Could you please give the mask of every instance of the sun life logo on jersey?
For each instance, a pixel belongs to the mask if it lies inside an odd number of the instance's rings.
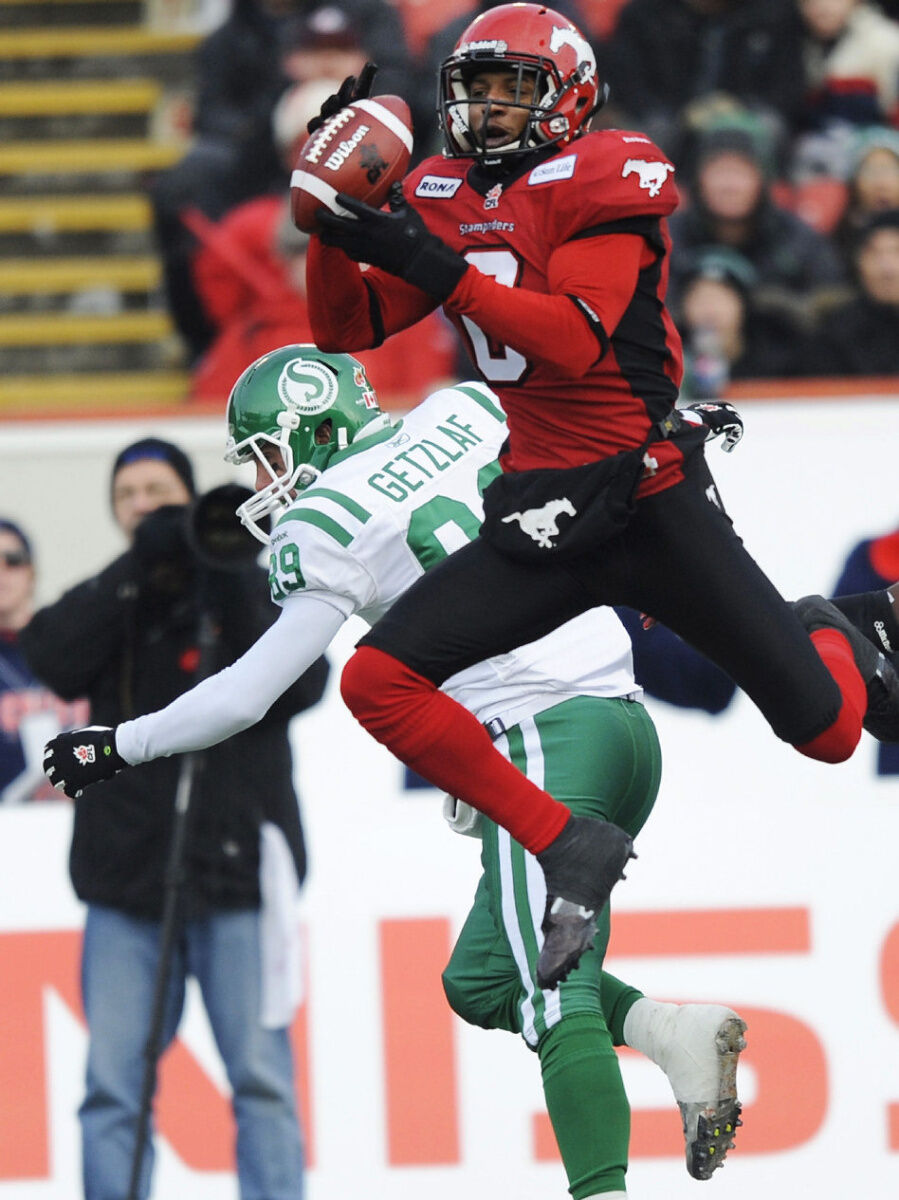
[[[320,363],[298,357],[287,363],[282,370],[277,386],[278,394],[286,407],[304,415],[313,415],[324,411],[332,405],[337,397],[338,387],[335,375]]]

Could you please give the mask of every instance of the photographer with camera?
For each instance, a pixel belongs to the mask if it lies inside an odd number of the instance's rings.
[[[328,663],[321,657],[275,703],[262,722],[212,748],[179,758],[162,758],[123,775],[97,796],[90,791],[76,801],[70,867],[74,890],[87,905],[82,961],[83,1000],[89,1031],[86,1095],[80,1109],[85,1200],[144,1200],[149,1192],[154,1150],[141,1136],[153,1087],[147,1087],[145,1059],[168,1046],[180,1024],[188,976],[195,976],[232,1089],[237,1132],[236,1162],[242,1199],[301,1200],[303,1157],[288,1029],[293,1014],[289,981],[268,967],[284,966],[286,948],[272,931],[294,929],[297,922],[283,919],[305,874],[305,853],[287,732],[289,718],[319,701],[327,679]],[[156,710],[241,656],[273,622],[279,610],[270,601],[266,572],[255,562],[258,545],[237,524],[233,484],[196,498],[191,462],[176,445],[148,437],[120,451],[111,478],[111,510],[130,547],[100,572],[37,613],[21,634],[22,649],[36,675],[62,697],[88,696],[92,722],[111,725]]]

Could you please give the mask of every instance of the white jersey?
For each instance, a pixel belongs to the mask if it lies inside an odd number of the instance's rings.
[[[274,601],[283,605],[301,593],[328,601],[346,617],[357,614],[373,625],[424,572],[477,535],[483,516],[482,491],[500,470],[496,457],[507,434],[504,414],[491,390],[474,383],[444,389],[431,395],[396,426],[358,442],[334,458],[320,480],[299,495],[272,531],[270,579]],[[634,680],[629,636],[611,608],[595,608],[575,618],[539,640],[460,672],[445,682],[442,688],[484,722],[500,717],[507,726],[572,696],[641,697]]]
[[[163,709],[120,724],[116,730],[116,749],[132,765],[165,755],[202,749],[253,725],[328,646],[345,619],[356,613],[372,624],[428,569],[477,535],[483,517],[481,492],[500,470],[496,458],[506,435],[505,417],[492,392],[476,383],[435,392],[400,423],[360,440],[333,458],[319,480],[296,498],[278,520],[272,534],[270,579],[273,597],[283,608],[279,618],[238,661],[176,698]],[[582,614],[543,638],[454,675],[442,687],[483,722],[499,720],[508,727],[568,698],[584,696],[641,698],[633,679],[630,640],[613,610],[599,607]]]

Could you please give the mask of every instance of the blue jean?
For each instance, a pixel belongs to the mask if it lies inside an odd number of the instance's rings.
[[[259,913],[241,909],[186,923],[173,949],[161,1043],[165,1048],[175,1035],[183,1011],[187,976],[196,978],[233,1093],[232,1100],[237,1129],[236,1161],[241,1200],[301,1200],[303,1192],[303,1150],[295,1099],[293,1064],[287,1029],[270,1030],[260,1027],[260,960]],[[124,1200],[128,1192],[161,932],[160,922],[135,918],[117,910],[93,904],[88,907],[82,958],[82,990],[89,1031],[86,1095],[80,1109],[85,1200]],[[139,1199],[148,1197],[154,1156],[151,1137],[145,1148]]]

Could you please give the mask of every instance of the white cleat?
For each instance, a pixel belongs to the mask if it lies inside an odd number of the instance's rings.
[[[675,1025],[675,1038],[671,1067],[678,1077],[675,1095],[681,1112],[685,1141],[687,1171],[695,1179],[704,1180],[711,1178],[714,1170],[723,1165],[728,1151],[733,1147],[736,1130],[741,1124],[741,1105],[737,1096],[736,1076],[739,1054],[745,1047],[746,1024],[735,1012],[723,1006],[691,1004],[679,1007]]]
[[[680,1004],[661,1003],[644,999],[634,1006],[633,1040],[628,1036],[628,1044],[647,1054],[662,1068],[669,1080],[681,1113],[685,1142],[687,1171],[695,1179],[706,1180],[723,1163],[729,1150],[733,1147],[736,1129],[741,1125],[741,1106],[737,1096],[736,1076],[739,1054],[745,1047],[746,1023],[731,1009],[721,1005],[692,1003]]]

